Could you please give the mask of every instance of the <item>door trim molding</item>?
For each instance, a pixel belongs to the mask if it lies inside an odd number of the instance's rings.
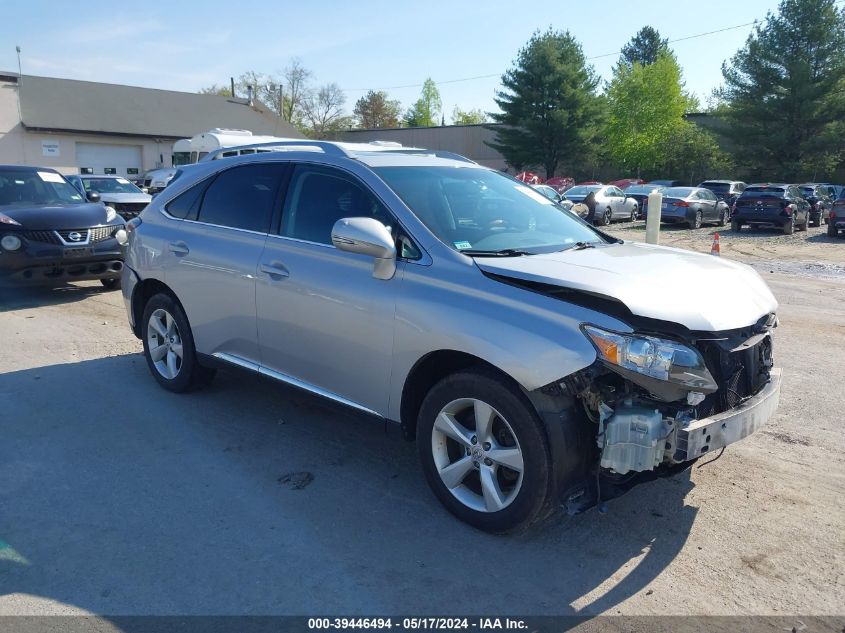
[[[299,379],[274,370],[254,362],[246,360],[232,354],[221,352],[216,352],[211,355],[218,359],[284,383],[360,411],[384,420],[384,416],[369,408],[324,389]]]

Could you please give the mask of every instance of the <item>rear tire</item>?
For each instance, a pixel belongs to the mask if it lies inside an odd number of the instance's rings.
[[[696,211],[694,218],[692,222],[688,223],[689,229],[697,229],[701,228],[703,220],[703,215],[701,211]]]
[[[832,223],[828,223],[827,229],[827,233],[829,237],[837,237],[838,232],[836,228]]]
[[[788,222],[783,225],[783,233],[786,235],[792,235],[795,230],[795,222],[794,217],[791,217]]]
[[[602,215],[600,224],[603,226],[608,226],[611,224],[612,214],[611,209],[607,208]]]
[[[100,279],[100,282],[105,289],[110,290],[116,290],[121,288],[121,278],[111,278],[109,279]]]
[[[742,227],[741,223],[737,220],[732,220],[731,223],[731,230],[734,232],[740,232]]]
[[[727,225],[728,222],[727,213],[724,209],[720,214],[719,219],[718,225],[723,227]]]
[[[159,293],[150,298],[144,308],[141,324],[141,334],[145,358],[152,374],[159,384],[167,390],[178,393],[187,392],[206,385],[213,379],[216,370],[201,366],[197,361],[195,345],[187,318],[181,306],[169,294]]]
[[[552,464],[545,429],[535,410],[518,388],[503,377],[483,368],[464,370],[444,378],[429,391],[421,406],[417,427],[417,445],[422,466],[427,482],[439,500],[454,516],[481,530],[497,533],[516,531],[527,527],[540,516],[550,496]]]

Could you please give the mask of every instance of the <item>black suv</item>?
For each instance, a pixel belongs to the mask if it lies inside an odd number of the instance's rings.
[[[812,226],[820,226],[823,220],[828,218],[833,202],[833,193],[832,188],[827,185],[812,183],[798,185],[802,196],[807,200],[810,205],[810,222]]]
[[[107,288],[119,288],[128,236],[124,220],[100,202],[98,194],[89,195],[87,200],[58,172],[48,168],[0,165],[0,283],[48,283],[97,279]]]
[[[720,180],[708,180],[699,184],[698,187],[705,188],[713,192],[719,200],[726,202],[731,209],[738,197],[742,194],[746,187],[745,183],[740,181]]]
[[[731,224],[733,231],[740,231],[742,226],[747,225],[754,227],[777,227],[782,229],[785,234],[792,234],[795,229],[806,230],[810,219],[810,205],[802,196],[799,187],[793,184],[754,184],[748,186],[736,202]]]

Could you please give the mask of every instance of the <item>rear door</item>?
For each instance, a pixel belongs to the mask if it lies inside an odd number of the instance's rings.
[[[259,357],[256,328],[255,283],[258,264],[267,236],[274,208],[280,205],[279,193],[287,168],[283,162],[240,165],[222,171],[174,199],[165,209],[172,216],[185,219],[173,223],[164,245],[165,281],[174,291],[186,311],[198,352],[258,363]]]

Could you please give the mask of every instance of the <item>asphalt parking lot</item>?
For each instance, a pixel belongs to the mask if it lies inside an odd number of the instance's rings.
[[[837,614],[845,603],[845,508],[845,434],[842,427],[845,390],[845,240],[828,239],[820,228],[788,237],[774,232],[722,233],[722,254],[755,265],[781,302],[774,358],[785,369],[782,400],[776,417],[760,432],[732,447],[719,459],[678,476],[643,485],[609,504],[609,512],[556,517],[520,536],[494,537],[464,526],[445,512],[424,484],[413,447],[396,430],[271,382],[235,373],[221,373],[209,389],[190,395],[169,394],[155,384],[127,324],[120,294],[88,282],[55,289],[0,290],[0,615],[41,614],[444,614]],[[709,252],[714,228],[697,230],[669,229],[662,243]],[[610,231],[628,239],[644,239],[642,223],[612,226]]]

